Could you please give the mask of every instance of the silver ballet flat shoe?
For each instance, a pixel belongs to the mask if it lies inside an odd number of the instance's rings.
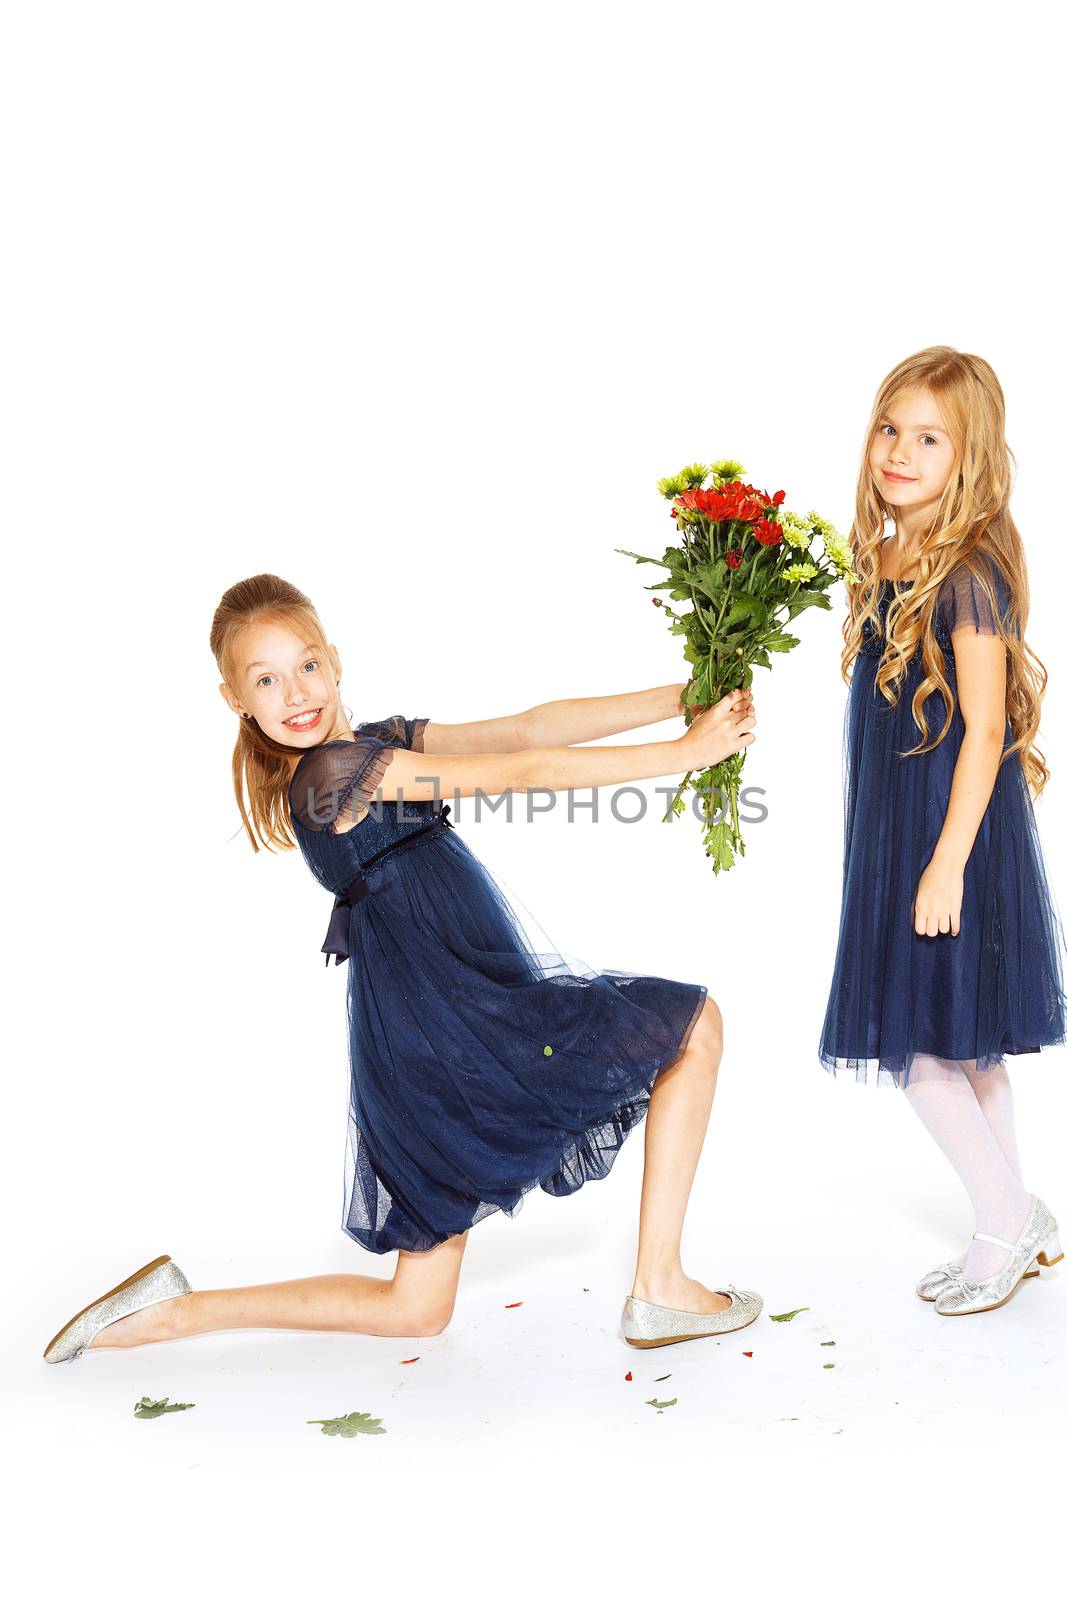
[[[957,1282],[963,1275],[963,1265],[951,1261],[933,1269],[920,1280],[916,1287],[917,1296],[927,1302],[935,1302],[940,1293],[952,1283]],[[1022,1274],[1027,1278],[1040,1276],[1036,1266]],[[974,1237],[985,1237],[980,1234]]]
[[[1000,1246],[1009,1252],[1005,1265],[996,1273],[981,1280],[972,1280],[961,1276],[938,1295],[934,1307],[941,1315],[962,1315],[995,1309],[1007,1303],[1025,1276],[1035,1276],[1037,1265],[1049,1267],[1061,1261],[1064,1253],[1060,1245],[1057,1222],[1043,1201],[1036,1194],[1032,1198],[1027,1220],[1017,1240],[1013,1242],[978,1232],[974,1237]]]
[[[640,1348],[650,1348],[737,1330],[755,1321],[764,1305],[762,1297],[754,1291],[740,1290],[732,1285],[713,1292],[730,1297],[730,1307],[720,1312],[698,1313],[666,1307],[627,1296],[622,1313],[622,1334],[627,1344]]]
[[[168,1255],[162,1255],[143,1267],[78,1313],[55,1335],[44,1350],[44,1360],[55,1363],[73,1359],[81,1355],[101,1329],[143,1307],[191,1292],[191,1286],[183,1273]]]

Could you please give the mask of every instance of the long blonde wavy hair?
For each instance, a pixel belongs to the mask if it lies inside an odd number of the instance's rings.
[[[934,748],[946,735],[955,712],[955,697],[945,677],[945,658],[933,630],[937,591],[951,570],[963,562],[988,597],[1007,651],[1006,714],[1015,737],[1001,761],[1018,751],[1025,777],[1036,797],[1047,782],[1049,770],[1035,743],[1048,671],[1024,641],[1031,598],[1022,541],[1009,507],[1014,458],[1006,442],[1004,394],[994,371],[983,358],[938,345],[904,359],[886,376],[877,391],[864,443],[857,489],[856,516],[850,532],[853,570],[859,581],[848,586],[850,610],[843,624],[842,674],[845,680],[861,646],[864,622],[870,618],[876,632],[882,631],[878,607],[880,551],[886,522],[895,514],[880,494],[868,462],[873,439],[895,397],[923,387],[935,395],[956,450],[956,464],[921,542],[914,585],[891,599],[887,610],[885,640],[875,680],[878,690],[895,706],[908,665],[919,647],[925,674],[912,699],[912,716],[922,735],[919,744],[903,754],[916,756]],[[979,555],[996,565],[1011,597],[1005,627],[1000,622],[996,598]],[[942,694],[947,711],[944,726],[933,743],[923,706],[935,691]]]
[[[231,762],[231,774],[238,810],[251,845],[258,854],[261,842],[268,849],[288,850],[297,847],[288,804],[288,789],[292,774],[289,760],[294,752],[265,734],[253,717],[241,715]],[[221,677],[239,700],[242,694],[234,658],[234,644],[241,632],[253,622],[273,622],[291,629],[305,644],[316,646],[328,660],[329,648],[321,622],[310,600],[295,586],[271,574],[262,574],[236,583],[224,593],[214,613],[209,640]]]

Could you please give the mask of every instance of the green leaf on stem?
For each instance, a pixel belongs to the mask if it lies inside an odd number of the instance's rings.
[[[732,622],[743,617],[751,618],[761,625],[765,624],[768,614],[767,604],[757,596],[746,591],[738,591],[733,594],[727,620]]]
[[[631,557],[639,563],[649,563],[656,564],[668,567],[669,563],[659,559],[615,547],[617,553],[621,553]]]

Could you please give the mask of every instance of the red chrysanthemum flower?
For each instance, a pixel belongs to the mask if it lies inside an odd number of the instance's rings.
[[[738,568],[742,563],[742,552],[736,548],[732,548],[726,552],[725,559],[728,566],[734,569]]]
[[[780,490],[772,498],[750,484],[732,481],[717,489],[694,488],[678,496],[672,514],[676,514],[677,507],[703,514],[712,522],[737,521],[755,523],[766,520],[765,513],[781,504],[786,492]]]

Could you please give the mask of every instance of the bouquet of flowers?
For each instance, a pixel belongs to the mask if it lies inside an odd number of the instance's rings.
[[[815,511],[803,517],[781,509],[785,490],[770,496],[743,481],[744,468],[734,460],[720,460],[708,466],[694,464],[659,482],[659,491],[671,504],[680,542],[667,548],[661,560],[617,548],[617,552],[666,568],[669,578],[646,588],[669,590],[669,600],[691,602],[688,612],[675,611],[657,595],[652,600],[671,620],[670,632],[685,637],[684,655],[691,672],[682,698],[686,721],[730,691],[751,685],[753,666],[771,667],[772,655],[790,651],[801,641],[783,629],[795,616],[811,607],[831,609],[826,590],[840,579],[856,583],[848,542]],[[738,813],[740,778],[747,751],[740,751],[697,776],[687,771],[662,820],[682,814],[687,786],[697,795],[706,855],[712,857],[714,873],[733,867],[736,853],[745,854]]]

